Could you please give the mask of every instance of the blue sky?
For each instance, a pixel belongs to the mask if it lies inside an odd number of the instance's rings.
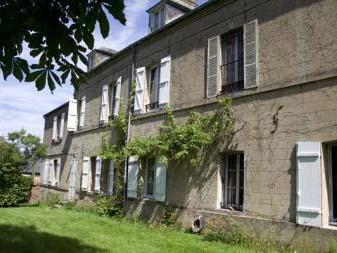
[[[19,82],[10,77],[5,81],[0,76],[0,136],[4,136],[9,132],[23,128],[27,129],[30,133],[43,137],[43,132],[44,124],[43,115],[54,108],[68,101],[72,96],[73,90],[70,83],[56,89],[52,95],[48,89],[38,92],[36,89],[34,83]],[[110,34],[106,40],[102,38],[98,30],[95,33],[95,48],[106,47],[119,50],[148,34],[148,18],[146,10],[159,1],[157,0],[126,0],[126,9],[127,25],[123,26],[114,20],[110,20],[111,27]],[[199,0],[200,5],[208,0]],[[24,54],[28,55],[25,51]]]

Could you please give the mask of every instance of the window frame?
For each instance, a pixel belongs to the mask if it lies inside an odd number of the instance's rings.
[[[221,165],[222,163],[221,170],[221,194],[222,200],[220,204],[221,209],[226,209],[243,212],[244,200],[244,187],[245,183],[244,160],[244,152],[240,151],[231,151],[229,152],[223,153],[221,156]],[[231,203],[228,202],[228,166],[228,159],[230,155],[236,155],[235,182],[235,204]],[[240,175],[241,170],[243,172],[242,187],[240,187],[240,181],[241,173]],[[240,191],[242,188],[242,203],[240,203]],[[241,166],[241,155],[243,160],[242,167],[241,169]]]
[[[155,199],[155,194],[156,176],[156,162],[155,158],[147,158],[146,161],[146,165],[145,163],[146,169],[145,178],[144,197],[150,199]],[[153,175],[153,182],[151,182],[153,186],[152,187],[152,194],[150,194],[148,193],[148,189],[149,167],[149,161],[151,160],[154,162],[152,163],[153,169],[152,167]]]
[[[244,83],[244,31],[243,27],[230,31],[220,36],[221,54],[221,63],[220,67],[221,71],[220,70],[221,76],[221,94],[225,94],[237,91],[245,90]],[[225,61],[227,60],[226,53],[226,42],[234,37],[235,42],[234,49],[234,60],[228,63]],[[226,83],[226,78],[227,74],[226,70],[226,66],[230,65],[235,63],[234,74],[234,82]],[[241,43],[242,49],[242,55],[240,55],[240,50],[239,46]],[[240,44],[239,38],[243,38]],[[241,61],[241,66],[239,65]],[[241,71],[241,76],[240,74]]]
[[[149,103],[145,105],[145,112],[150,112],[155,111],[159,109],[159,105],[160,79],[160,75],[161,65],[160,63],[156,63],[151,65],[147,68],[147,86],[146,88],[148,93],[148,97]],[[152,73],[156,68],[158,73],[158,78],[156,88],[157,89],[156,94],[156,101],[152,103],[151,102],[151,92],[150,94],[151,89],[152,81]]]
[[[337,147],[337,143],[332,143],[328,145],[328,205],[329,217],[328,219],[329,225],[333,226],[337,226],[337,217],[334,216],[334,194],[335,194],[337,194],[337,192],[335,193],[334,193],[333,186],[333,167],[332,169],[333,164],[332,150],[333,147]]]

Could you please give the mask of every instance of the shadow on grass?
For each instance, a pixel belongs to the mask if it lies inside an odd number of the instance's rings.
[[[0,225],[0,252],[12,253],[21,253],[19,252],[30,253],[30,252],[39,253],[45,252],[52,253],[64,253],[68,252],[75,253],[83,252],[88,253],[97,253],[106,252],[106,251],[98,248],[83,244],[82,242],[76,239],[68,237],[59,236],[44,232],[40,232],[33,226],[24,226]]]

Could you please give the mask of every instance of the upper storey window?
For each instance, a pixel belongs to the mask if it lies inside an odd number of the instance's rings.
[[[150,13],[150,32],[152,32],[164,26],[164,9],[161,9],[154,12]]]
[[[65,114],[66,113],[62,113],[61,115],[54,116],[53,121],[53,128],[52,137],[52,141],[56,142],[60,141],[63,138],[64,134],[65,115]]]

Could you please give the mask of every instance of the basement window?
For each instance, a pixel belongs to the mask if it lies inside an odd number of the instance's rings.
[[[221,179],[222,183],[222,197],[223,201],[221,203],[221,208],[243,211],[244,185],[244,154],[241,152],[232,152],[230,153],[223,154],[222,161]]]
[[[228,93],[244,89],[244,58],[243,35],[243,30],[241,29],[222,36],[222,50],[223,60],[222,58],[223,65],[221,66],[222,78],[222,93]]]

